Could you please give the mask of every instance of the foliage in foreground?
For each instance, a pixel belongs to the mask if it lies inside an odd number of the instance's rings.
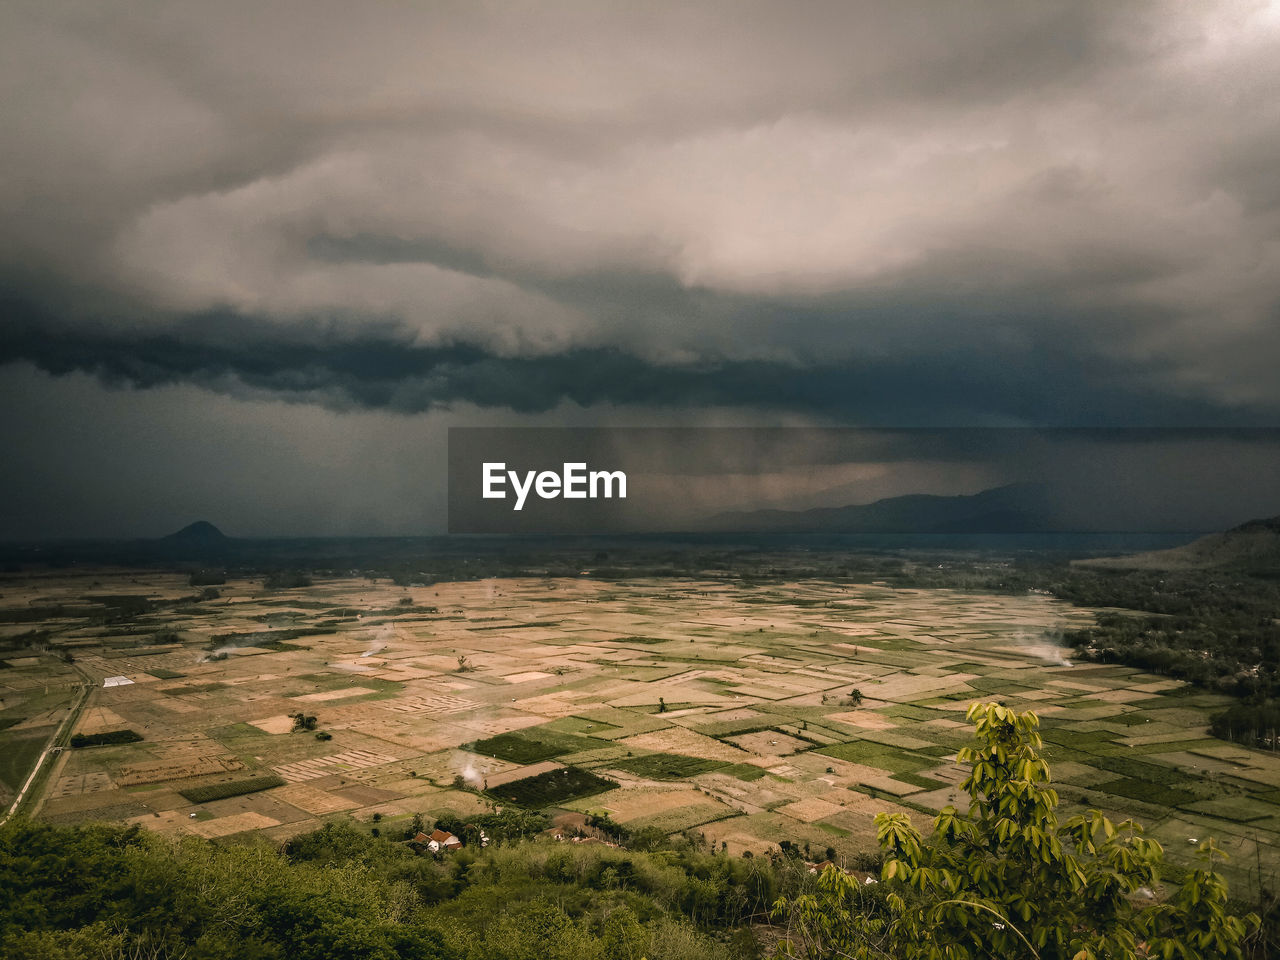
[[[1056,793],[1049,785],[1049,766],[1039,755],[1038,717],[989,702],[968,709],[980,745],[962,750],[958,759],[973,766],[964,786],[971,799],[967,816],[948,806],[934,821],[931,836],[923,836],[903,813],[877,816],[878,838],[886,857],[874,897],[852,878],[830,867],[821,877],[818,893],[777,901],[774,914],[788,920],[790,956],[810,960],[833,958],[924,960],[1033,957],[1043,960],[1134,960],[1144,957],[1185,960],[1242,958],[1246,934],[1259,923],[1256,916],[1237,917],[1228,910],[1226,882],[1211,868],[1216,852],[1210,842],[1201,849],[1207,865],[1195,871],[1163,902],[1155,897],[1162,849],[1131,820],[1115,825],[1096,810],[1058,822]]]
[[[424,857],[349,823],[332,823],[277,850],[262,838],[243,843],[173,840],[121,825],[62,828],[14,820],[0,830],[0,956],[48,960],[212,960],[229,956],[249,960],[634,960],[755,960],[761,954],[747,924],[764,918],[771,905],[788,926],[788,955],[807,958],[1041,958],[1047,960],[1238,958],[1254,918],[1231,915],[1225,885],[1209,863],[1164,898],[1144,896],[1144,887],[1157,892],[1160,848],[1133,823],[1113,824],[1095,812],[1058,822],[1035,717],[985,703],[970,709],[980,743],[961,757],[972,765],[969,814],[944,811],[926,838],[902,816],[883,816],[877,821],[884,859],[880,883],[866,887],[833,869],[811,879],[800,860],[718,856],[681,842],[640,853],[641,837],[627,838],[630,849],[524,840],[545,827],[545,817],[513,807],[440,825],[474,841],[483,829],[494,842],[484,851],[472,846],[445,858]],[[593,826],[612,837],[621,828],[600,820]]]
[[[649,853],[546,841],[506,843],[434,859],[365,832],[353,824],[335,823],[291,841],[283,852],[261,839],[244,844],[170,839],[132,827],[101,825],[67,829],[15,820],[0,829],[0,957],[30,960],[226,960],[640,960],[753,960],[760,954],[743,921],[764,915],[779,892],[779,871],[767,861],[714,856],[684,844]]]

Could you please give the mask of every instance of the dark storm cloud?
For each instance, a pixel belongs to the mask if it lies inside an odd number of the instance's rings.
[[[908,357],[852,356],[809,360],[727,359],[678,362],[647,359],[612,347],[588,347],[524,355],[503,355],[470,343],[421,344],[393,326],[362,325],[357,333],[324,323],[281,325],[229,314],[189,317],[158,330],[103,330],[41,323],[34,312],[10,304],[0,336],[0,360],[27,362],[49,374],[89,373],[112,385],[146,389],[189,382],[231,396],[264,395],[341,410],[364,408],[410,414],[469,405],[541,414],[562,405],[664,408],[737,407],[800,412],[818,418],[885,424],[961,425],[979,423],[1222,425],[1263,422],[1265,414],[1169,397],[1108,366],[1097,357],[1030,341],[1012,341],[986,350],[989,367],[975,365],[966,353],[917,352]]]
[[[560,406],[737,407],[864,423],[1260,423],[1279,417],[1280,225],[1275,184],[1280,13],[1268,3],[991,2],[980,4],[799,3],[548,4],[10,4],[1,15],[0,286],[13,294],[0,358],[138,387],[191,382],[218,393],[414,413],[466,404],[536,413]]]

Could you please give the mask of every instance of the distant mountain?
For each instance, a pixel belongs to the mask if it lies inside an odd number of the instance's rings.
[[[1046,487],[1036,484],[1013,484],[970,495],[951,496],[916,494],[882,499],[869,504],[792,511],[766,510],[724,513],[710,518],[706,528],[721,531],[750,532],[895,534],[900,533],[931,534],[1034,533],[1059,532],[1068,529],[1053,508]]]
[[[1110,569],[1148,569],[1159,570],[1227,568],[1274,573],[1280,570],[1280,516],[1253,520],[1221,533],[1209,534],[1183,546],[1127,556],[1098,558],[1076,561],[1079,566]]]
[[[161,538],[162,542],[175,545],[207,546],[227,544],[230,539],[223,534],[218,528],[208,521],[201,520],[190,524],[180,530]]]

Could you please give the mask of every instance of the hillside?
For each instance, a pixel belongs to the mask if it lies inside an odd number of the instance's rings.
[[[914,494],[882,499],[868,504],[801,510],[760,510],[719,514],[708,521],[708,529],[741,532],[811,532],[877,534],[923,534],[1026,533],[1057,532],[1064,528],[1051,506],[1046,488],[1033,484],[1013,484],[970,495],[953,496]]]
[[[164,542],[171,543],[196,544],[224,544],[230,539],[213,524],[204,520],[200,520],[162,538]]]
[[[1078,566],[1102,569],[1155,570],[1182,570],[1224,568],[1263,572],[1280,570],[1280,516],[1253,520],[1221,533],[1209,534],[1183,546],[1129,556],[1097,558],[1075,561]]]

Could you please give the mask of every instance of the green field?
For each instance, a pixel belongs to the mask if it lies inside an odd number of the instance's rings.
[[[0,752],[0,780],[14,793],[21,788],[40,754],[47,745],[49,738],[53,731],[49,728],[34,734],[7,737]]]
[[[566,734],[543,728],[536,728],[522,733],[504,734],[494,737],[465,744],[464,748],[478,754],[521,764],[535,763],[564,755],[597,749],[601,747],[601,742],[589,738]]]
[[[718,769],[726,765],[721,762],[673,754],[649,754],[651,755],[629,757],[609,764],[610,768],[634,774],[641,777],[660,780],[679,780]]]
[[[617,786],[614,782],[577,767],[566,767],[509,783],[490,791],[495,798],[532,808],[538,808],[555,805],[571,800],[598,794]]]
[[[1095,806],[1116,817],[1136,816],[1163,839],[1173,867],[1191,863],[1191,838],[1215,837],[1229,854],[1233,881],[1262,866],[1264,878],[1280,871],[1280,758],[1207,738],[1208,718],[1229,701],[1126,666],[1064,662],[1051,638],[1094,622],[1094,613],[1039,594],[1003,595],[813,579],[754,583],[740,578],[595,580],[588,576],[468,579],[410,586],[364,577],[321,578],[305,590],[266,592],[258,580],[229,578],[215,604],[190,604],[186,579],[175,573],[102,573],[103,592],[153,597],[130,625],[67,620],[49,638],[74,643],[75,666],[95,679],[81,730],[136,730],[145,740],[60,753],[36,810],[50,819],[135,818],[152,830],[189,830],[192,797],[230,796],[199,786],[211,780],[286,785],[245,801],[234,822],[207,821],[211,836],[259,828],[281,838],[329,818],[399,816],[443,808],[472,814],[487,800],[524,806],[604,809],[620,825],[702,830],[724,842],[731,856],[775,852],[781,839],[829,842],[848,858],[873,847],[877,812],[904,813],[920,824],[946,805],[966,803],[954,754],[973,736],[964,711],[973,701],[994,700],[1037,713],[1064,815]],[[54,652],[4,671],[4,718],[34,718],[45,734],[0,729],[0,781],[21,781],[66,701],[69,669]],[[52,575],[11,587],[24,608],[57,607],[70,589]],[[170,631],[183,639],[167,647],[108,648],[131,637]],[[200,660],[211,641],[233,634],[246,645],[220,661]],[[314,715],[330,741],[291,731],[291,713]],[[270,645],[283,631],[307,638],[295,650]],[[569,773],[519,768],[567,762]],[[102,688],[110,675],[132,678],[131,685]]]
[[[284,785],[285,781],[280,776],[269,775],[185,788],[178,791],[185,799],[194,804],[201,804],[262,791]]]
[[[918,753],[867,740],[861,740],[816,749],[815,753],[885,770],[896,775],[914,773],[937,766],[937,758],[925,756]]]

